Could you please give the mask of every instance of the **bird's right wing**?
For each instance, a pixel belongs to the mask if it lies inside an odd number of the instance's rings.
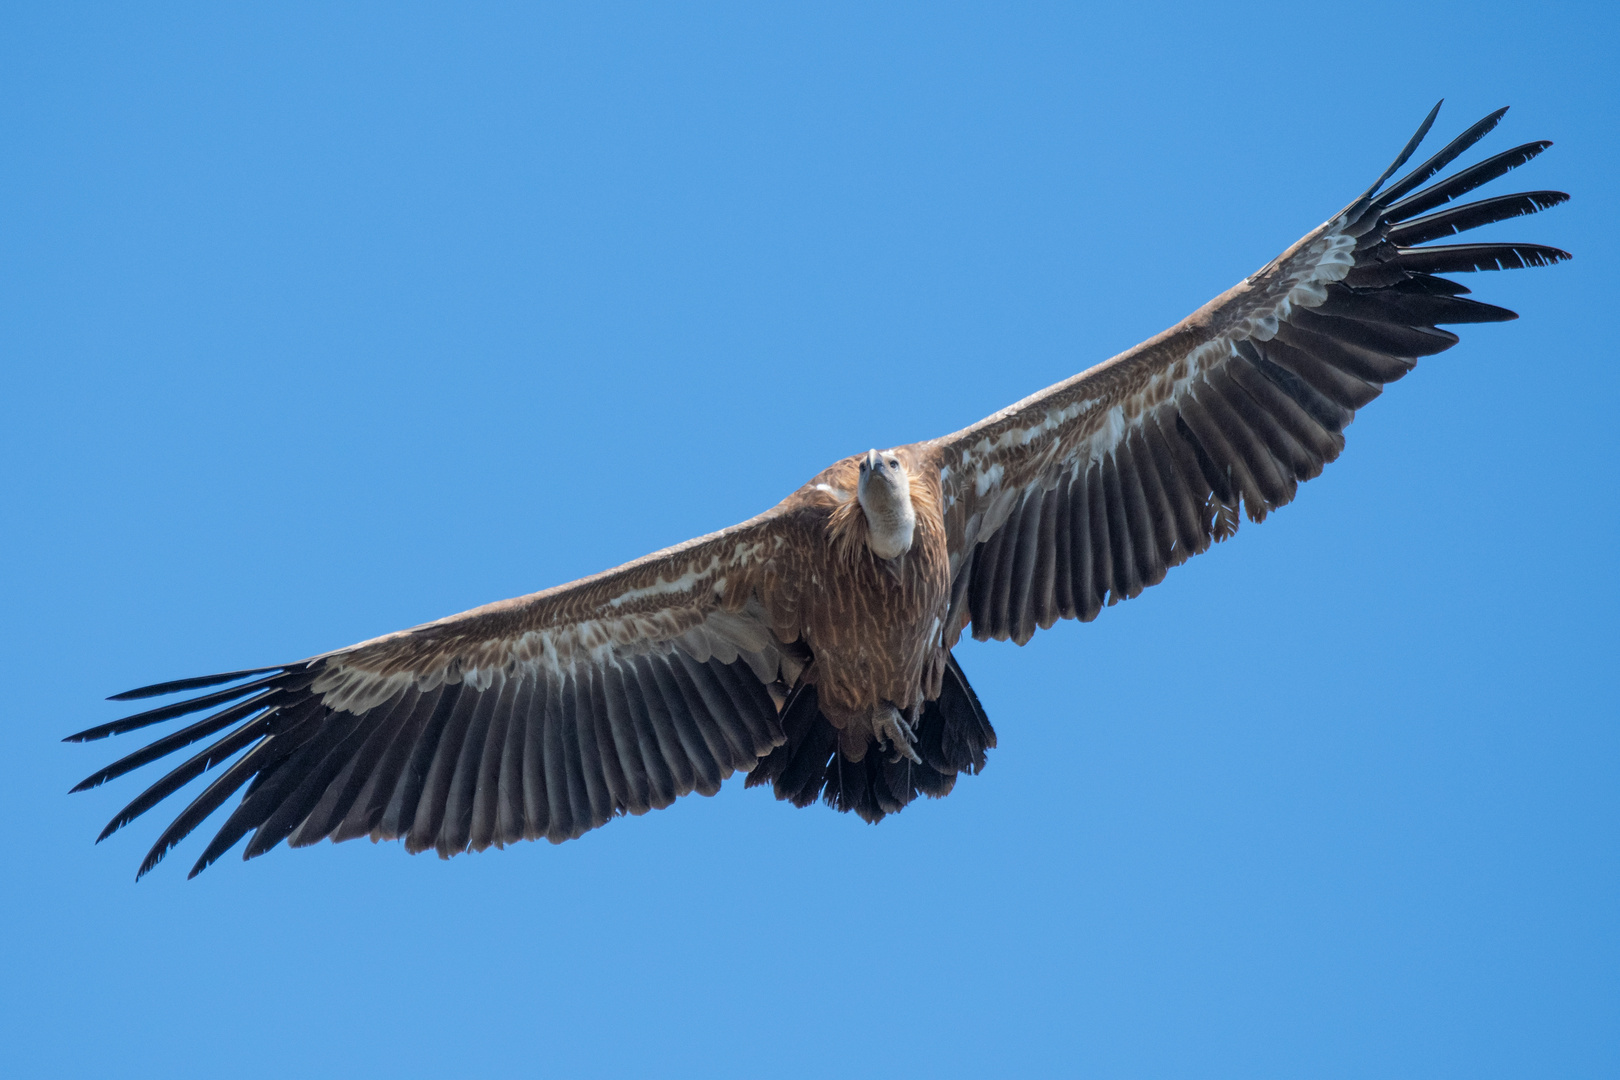
[[[1298,483],[1314,477],[1343,449],[1343,430],[1358,411],[1423,357],[1447,349],[1459,339],[1438,325],[1507,320],[1514,312],[1462,298],[1469,291],[1439,274],[1545,265],[1570,257],[1558,249],[1523,243],[1422,245],[1478,226],[1538,211],[1567,200],[1563,192],[1537,191],[1500,196],[1450,208],[1445,204],[1535,157],[1550,144],[1536,141],[1506,151],[1417,190],[1497,124],[1503,109],[1478,122],[1403,179],[1378,191],[1413,152],[1434,119],[1434,111],[1373,188],[1263,268],[1171,329],[1102,364],[933,444],[941,465],[954,582],[947,645],[970,620],[974,637],[1024,640],[1060,618],[1094,619],[1099,610],[1162,580],[1167,570],[1237,531],[1240,504],[1254,522],[1293,499]]]

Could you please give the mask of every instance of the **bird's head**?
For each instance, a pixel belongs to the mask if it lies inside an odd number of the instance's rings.
[[[860,462],[857,495],[868,524],[868,547],[880,558],[891,559],[903,554],[911,547],[916,521],[911,495],[910,477],[898,453],[894,451],[880,452],[874,449],[867,452]]]

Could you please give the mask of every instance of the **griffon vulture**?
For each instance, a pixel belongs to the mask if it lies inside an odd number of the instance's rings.
[[[1497,124],[1505,109],[1478,122],[1401,180],[1382,188],[1430,130],[1438,105],[1394,162],[1364,194],[1242,282],[1148,341],[949,436],[839,460],[763,515],[603,573],[292,663],[166,682],[116,695],[115,701],[206,691],[69,737],[86,742],[217,708],[89,776],[74,791],[94,787],[202,740],[213,740],[130,802],[101,832],[106,837],[210,769],[221,770],[159,836],[139,868],[142,875],[237,792],[242,796],[195,863],[195,875],[249,834],[243,857],[322,840],[403,838],[407,850],[449,854],[538,837],[561,843],[620,816],[662,807],[693,790],[712,795],[735,770],[799,807],[818,800],[875,822],[922,795],[945,796],[961,774],[980,771],[997,737],[951,652],[961,634],[1023,642],[1061,618],[1087,619],[1161,581],[1172,568],[1281,506],[1340,453],[1354,413],[1456,336],[1439,325],[1513,320],[1514,312],[1463,297],[1469,291],[1442,274],[1539,266],[1569,258],[1563,250],[1527,243],[1430,243],[1566,201],[1562,192],[1534,191],[1451,204],[1546,150],[1545,140],[1517,146],[1428,184]]]

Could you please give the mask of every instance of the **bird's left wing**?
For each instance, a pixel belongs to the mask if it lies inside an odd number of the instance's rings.
[[[1171,329],[1098,366],[931,445],[940,460],[954,580],[947,645],[970,620],[974,637],[1024,641],[1059,618],[1093,619],[1101,609],[1160,581],[1169,569],[1237,531],[1240,504],[1254,522],[1293,499],[1298,482],[1310,479],[1339,454],[1353,414],[1425,356],[1447,349],[1459,339],[1438,325],[1507,320],[1515,313],[1461,297],[1468,290],[1439,274],[1544,265],[1570,257],[1558,249],[1521,242],[1418,246],[1474,227],[1544,209],[1567,200],[1560,192],[1534,191],[1439,208],[1538,155],[1550,143],[1525,143],[1417,190],[1496,125],[1505,109],[1478,122],[1409,175],[1380,192],[1379,188],[1410,156],[1434,120],[1437,105],[1402,153],[1369,191],[1263,268]]]
[[[818,491],[808,488],[759,518],[570,584],[485,607],[292,664],[164,683],[117,695],[116,701],[203,690],[209,692],[69,736],[69,742],[98,739],[206,710],[217,710],[92,774],[73,790],[90,788],[207,738],[214,741],[153,784],[108,823],[103,839],[214,767],[228,764],[159,837],[139,869],[141,875],[238,791],[247,790],[192,869],[193,876],[251,832],[244,858],[264,853],[285,839],[297,847],[324,838],[404,838],[410,851],[434,848],[442,855],[543,836],[558,843],[625,813],[642,813],[694,790],[712,795],[734,770],[749,770],[783,740],[777,712],[808,657],[796,642],[797,535],[816,528]]]

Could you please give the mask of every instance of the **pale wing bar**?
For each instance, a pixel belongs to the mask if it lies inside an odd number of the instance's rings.
[[[1551,143],[1535,142],[1514,148],[1409,195],[1495,126],[1504,110],[1483,119],[1408,176],[1375,198],[1376,187],[1330,224],[1355,241],[1352,267],[1314,306],[1286,305],[1271,337],[1234,338],[1169,400],[1142,413],[1101,458],[1061,462],[1025,490],[1000,527],[979,541],[959,568],[952,624],[970,616],[974,637],[1025,641],[1060,618],[1093,619],[1101,609],[1161,581],[1169,569],[1237,531],[1239,505],[1254,522],[1293,499],[1298,483],[1315,477],[1343,448],[1343,429],[1363,407],[1424,357],[1447,349],[1459,339],[1439,325],[1512,320],[1512,311],[1462,298],[1467,289],[1435,274],[1546,265],[1570,258],[1564,251],[1535,244],[1499,243],[1419,247],[1423,242],[1554,206],[1568,199],[1562,192],[1540,191],[1496,197],[1419,217],[1535,157]],[[1403,163],[1414,142],[1385,178]]]

